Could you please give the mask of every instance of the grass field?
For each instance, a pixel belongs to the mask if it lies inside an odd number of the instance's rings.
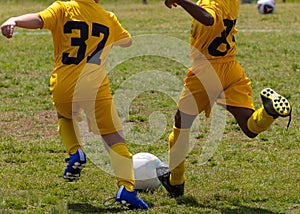
[[[295,214],[300,213],[300,126],[299,117],[300,95],[299,85],[300,77],[299,47],[300,24],[300,3],[277,3],[276,13],[270,15],[259,15],[254,4],[241,4],[239,19],[237,25],[239,32],[236,37],[238,48],[237,57],[252,81],[255,106],[260,107],[259,91],[265,87],[271,87],[290,99],[293,106],[293,118],[290,128],[286,130],[287,118],[278,118],[271,128],[254,139],[249,139],[243,135],[232,116],[221,110],[221,114],[226,116],[224,125],[221,129],[222,139],[205,160],[203,164],[201,158],[209,144],[209,135],[217,136],[219,128],[212,126],[213,119],[204,119],[204,115],[200,115],[192,141],[193,148],[187,159],[186,188],[185,196],[177,200],[168,198],[164,189],[160,188],[152,193],[139,193],[150,206],[148,213],[232,213],[241,214],[260,213],[265,214],[286,213]],[[114,196],[117,189],[114,178],[102,163],[101,158],[105,159],[105,155],[97,153],[99,145],[93,146],[89,140],[84,142],[87,147],[89,160],[78,183],[65,183],[62,176],[65,165],[64,160],[66,153],[57,133],[56,116],[48,89],[48,81],[52,69],[53,49],[51,35],[46,31],[33,31],[18,29],[15,37],[10,40],[0,36],[0,178],[0,213],[136,213],[117,207],[106,207],[102,204],[105,199]],[[117,49],[112,52],[116,59],[109,64],[108,71],[112,90],[121,107],[129,107],[122,116],[130,150],[134,153],[141,152],[150,152],[165,160],[167,152],[167,136],[171,129],[176,106],[174,99],[178,94],[189,63],[188,51],[189,31],[191,19],[183,9],[179,8],[168,10],[162,2],[149,0],[147,5],[127,0],[106,2],[103,7],[114,12],[124,27],[130,31],[136,43],[125,52]],[[0,22],[13,15],[40,11],[50,3],[0,2]],[[129,106],[121,101],[130,99],[126,95],[133,89],[141,93],[131,99]]]

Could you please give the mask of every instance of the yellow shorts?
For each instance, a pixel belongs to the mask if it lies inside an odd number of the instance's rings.
[[[188,70],[182,91],[178,103],[178,109],[186,114],[197,115],[204,111],[208,118],[212,107],[215,103],[226,106],[244,107],[245,108],[254,109],[251,82],[240,65],[235,59],[231,58],[230,60],[223,61],[225,60],[204,61],[199,63]]]
[[[55,102],[54,104],[57,111],[60,115],[66,118],[71,119],[78,121],[82,121],[82,112],[84,112],[86,116],[89,128],[90,131],[96,134],[104,135],[113,133],[122,130],[122,124],[120,120],[114,103],[112,97],[111,99],[107,99],[92,101],[81,101],[70,103],[59,103]]]

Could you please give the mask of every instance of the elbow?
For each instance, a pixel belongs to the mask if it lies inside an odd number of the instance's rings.
[[[127,39],[121,43],[118,44],[119,46],[124,48],[128,47],[132,45],[132,40],[133,39],[129,38]]]
[[[214,23],[214,19],[211,15],[207,17],[206,18],[203,24],[206,26],[212,26]]]
[[[214,23],[214,19],[212,18],[211,20],[210,18],[207,22],[207,26],[212,26]]]
[[[126,47],[128,47],[132,45],[132,39],[129,39],[127,43],[126,42]]]

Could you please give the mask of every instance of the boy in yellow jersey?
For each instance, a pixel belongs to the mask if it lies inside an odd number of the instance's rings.
[[[79,180],[81,169],[86,165],[86,155],[80,142],[78,123],[81,119],[81,110],[86,114],[89,124],[89,129],[96,134],[100,134],[110,155],[111,163],[117,178],[117,184],[119,188],[115,197],[116,201],[134,209],[140,209],[147,210],[148,206],[143,200],[138,197],[135,188],[135,183],[133,170],[132,155],[128,150],[122,131],[122,126],[115,107],[110,90],[108,79],[104,70],[104,65],[110,49],[114,44],[123,47],[131,46],[131,36],[121,25],[115,15],[111,12],[106,11],[97,4],[99,0],[73,0],[64,2],[60,1],[55,2],[46,9],[38,13],[28,14],[11,18],[1,25],[2,34],[8,38],[12,38],[15,26],[30,29],[49,29],[52,34],[54,45],[54,69],[51,76],[50,83],[50,89],[55,107],[57,111],[59,133],[69,155],[67,167],[64,172],[64,178],[68,181]]]
[[[267,130],[277,117],[282,117],[291,116],[292,109],[288,100],[269,88],[263,89],[260,94],[262,99],[263,106],[255,111],[252,96],[252,91],[250,79],[246,75],[243,69],[235,59],[236,49],[235,40],[234,36],[237,32],[235,25],[238,16],[239,4],[239,0],[200,0],[196,3],[189,0],[165,0],[165,5],[170,8],[180,5],[184,9],[193,17],[190,39],[191,48],[190,52],[190,56],[192,60],[192,67],[188,69],[183,88],[178,103],[178,109],[175,115],[175,122],[172,133],[169,136],[169,165],[170,171],[165,165],[163,171],[159,178],[171,197],[178,197],[184,195],[184,183],[185,161],[189,148],[189,141],[190,129],[194,120],[199,113],[204,112],[208,118],[211,108],[215,102],[224,107],[234,116],[238,124],[242,130],[248,137],[253,138],[263,131]]]

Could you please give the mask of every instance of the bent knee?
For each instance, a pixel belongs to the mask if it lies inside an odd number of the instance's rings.
[[[175,126],[178,128],[189,128],[192,126],[194,119],[198,116],[196,115],[191,115],[184,113],[179,110],[178,109],[175,115]]]

